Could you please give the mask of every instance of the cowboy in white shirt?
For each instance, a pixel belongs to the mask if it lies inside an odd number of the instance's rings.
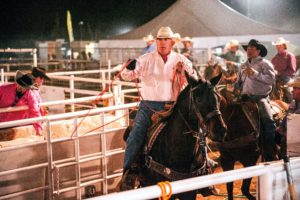
[[[170,27],[161,27],[157,33],[156,42],[157,50],[143,55],[135,60],[131,60],[126,63],[126,69],[121,74],[122,78],[129,81],[139,78],[141,83],[141,100],[137,114],[136,114],[134,126],[126,142],[127,144],[125,152],[124,168],[124,172],[129,169],[143,144],[147,133],[147,129],[151,126],[151,117],[153,113],[163,110],[166,103],[175,102],[183,86],[182,81],[178,81],[176,74],[183,69],[192,77],[198,79],[197,73],[193,70],[192,63],[184,56],[172,51],[174,43],[174,35]]]

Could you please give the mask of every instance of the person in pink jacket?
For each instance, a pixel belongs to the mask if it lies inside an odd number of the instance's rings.
[[[40,97],[36,95],[34,91],[38,89],[34,84],[34,78],[29,74],[24,74],[18,70],[16,76],[16,82],[14,83],[0,85],[0,108],[3,108],[15,106],[24,106],[24,105],[28,106],[28,110],[24,110],[9,112],[0,113],[0,123],[9,121],[18,120],[29,118],[33,118],[42,116],[40,110],[39,99]],[[41,135],[42,128],[41,123],[34,123],[33,126],[36,132],[36,135]]]
[[[42,101],[40,94],[40,88],[43,84],[45,79],[46,80],[52,80],[47,76],[46,71],[46,69],[42,67],[33,67],[32,70],[31,74],[34,78],[34,86],[35,86],[39,89],[35,90],[32,90],[36,96],[38,100],[39,105]],[[42,116],[44,116],[48,114],[48,112],[46,108],[45,107],[41,107],[41,112]]]

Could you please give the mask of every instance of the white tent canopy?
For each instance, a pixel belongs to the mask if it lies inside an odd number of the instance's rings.
[[[293,34],[288,30],[281,30],[273,28],[250,19],[243,15],[235,11],[218,0],[178,0],[171,6],[161,14],[147,23],[125,34],[114,37],[114,39],[139,39],[150,33],[155,34],[161,26],[170,26],[174,32],[179,32],[181,36],[200,37],[227,36],[252,35],[281,34]]]
[[[146,45],[142,38],[150,33],[155,35],[160,27],[165,26],[170,26],[174,32],[178,33],[183,37],[187,36],[192,37],[194,48],[204,48],[208,49],[226,44],[230,39],[236,39],[245,44],[251,39],[253,38],[257,39],[266,44],[269,52],[268,57],[269,58],[275,55],[275,48],[271,45],[271,41],[275,41],[277,37],[281,36],[288,40],[295,46],[300,47],[300,34],[296,32],[290,31],[288,29],[282,30],[268,26],[250,19],[232,9],[218,0],[178,0],[161,14],[147,23],[125,34],[116,36],[109,40],[102,40],[98,43],[100,48],[142,48]],[[299,55],[299,49],[295,49],[293,52],[297,55]]]

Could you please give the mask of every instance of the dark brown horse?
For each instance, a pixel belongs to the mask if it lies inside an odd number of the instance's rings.
[[[233,170],[235,162],[239,161],[244,167],[247,167],[255,165],[258,159],[261,154],[260,148],[259,131],[260,133],[259,120],[259,115],[258,108],[255,102],[248,101],[242,102],[236,102],[231,100],[233,95],[229,95],[223,89],[221,97],[221,111],[224,119],[227,126],[227,133],[224,142],[217,143],[220,154],[220,164],[223,170],[224,171]],[[284,104],[283,102],[272,102],[272,107],[280,107],[280,109],[278,110],[274,108],[274,116],[277,121],[282,119],[283,115],[282,112],[287,108],[281,108]],[[241,191],[249,199],[255,199],[255,197],[250,194],[249,190],[252,178],[247,179],[243,180]],[[228,199],[233,199],[233,181],[227,184]],[[279,105],[279,103],[283,103],[283,104]]]
[[[280,80],[276,80],[276,83],[274,85],[270,94],[270,99],[273,100],[278,100],[283,101],[287,103],[291,103],[292,99],[292,95],[291,92],[288,87],[286,87],[284,83]]]
[[[173,181],[202,175],[207,174],[207,164],[205,146],[206,146],[204,132],[208,133],[211,138],[218,141],[222,141],[226,132],[226,128],[219,109],[219,99],[214,87],[218,82],[221,76],[216,77],[209,81],[202,80],[196,81],[187,76],[188,85],[180,94],[173,109],[171,114],[168,119],[158,125],[160,131],[148,132],[148,138],[145,144],[144,152],[140,157],[137,168],[131,168],[123,177],[121,186],[121,190],[132,189],[136,187],[142,187],[156,184],[162,181]],[[180,199],[195,199],[196,195],[196,191],[177,195]]]
[[[237,78],[237,71],[234,70],[233,67],[223,66],[219,63],[217,62],[209,61],[205,67],[204,74],[203,74],[205,79],[209,80],[212,78],[217,76],[221,73],[222,73],[222,77],[219,83],[219,85],[224,85],[231,84],[235,82]]]

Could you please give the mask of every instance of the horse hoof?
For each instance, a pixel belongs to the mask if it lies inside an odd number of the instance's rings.
[[[256,200],[256,198],[252,195],[250,193],[248,194],[244,194],[244,196],[245,196],[250,200]]]
[[[140,188],[141,186],[140,178],[138,174],[133,173],[129,170],[125,172],[122,178],[120,186],[120,191],[124,191],[134,189]]]
[[[197,193],[201,194],[204,198],[205,197],[213,195],[218,195],[220,192],[220,190],[214,186],[210,186],[210,187],[203,188],[198,190]]]

